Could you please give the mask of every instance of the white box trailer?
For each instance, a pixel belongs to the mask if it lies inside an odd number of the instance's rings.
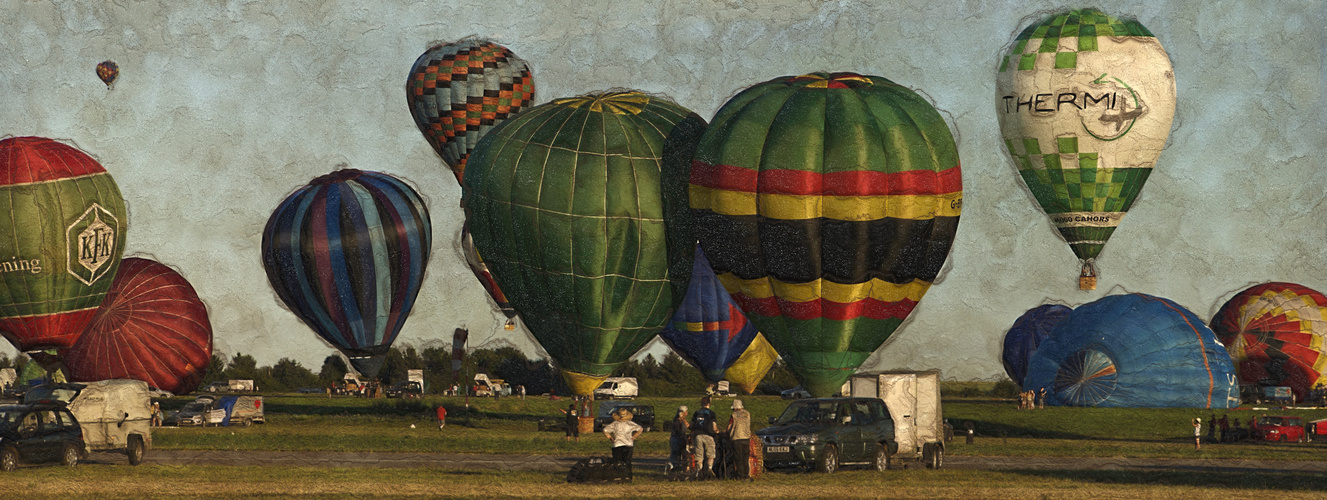
[[[856,374],[849,379],[851,397],[875,397],[884,401],[894,423],[898,452],[894,457],[921,460],[930,468],[941,468],[945,451],[945,424],[943,418],[939,380],[940,370],[923,371],[891,371]]]
[[[68,403],[68,409],[80,423],[84,436],[86,451],[121,452],[126,454],[131,465],[139,465],[146,450],[152,447],[151,426],[151,404],[147,385],[144,381],[116,379],[86,383]]]

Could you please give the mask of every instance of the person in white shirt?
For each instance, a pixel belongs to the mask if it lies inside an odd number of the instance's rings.
[[[612,454],[613,458],[627,465],[629,480],[631,477],[631,465],[635,439],[645,430],[633,421],[634,414],[630,411],[625,409],[620,409],[612,414],[615,421],[605,426],[603,430],[606,437],[613,443]]]

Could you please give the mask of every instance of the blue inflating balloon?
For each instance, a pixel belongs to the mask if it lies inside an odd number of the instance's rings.
[[[691,279],[684,299],[660,335],[668,345],[682,357],[700,369],[704,377],[711,382],[717,382],[723,379],[725,370],[735,362],[749,346],[759,332],[732,299],[716,276],[701,249],[697,246]]]
[[[286,198],[273,212],[263,233],[262,256],[270,284],[284,303],[318,335],[344,353],[359,373],[374,378],[390,346],[402,328],[420,289],[431,246],[431,229],[428,211],[419,195],[405,183],[387,174],[345,169],[315,179]]]
[[[1019,317],[1005,335],[1001,359],[1006,372],[1013,381],[1022,387],[1026,375],[1029,360],[1042,341],[1049,336],[1052,328],[1073,310],[1069,307],[1056,304],[1045,304],[1029,310]]]
[[[1225,348],[1200,318],[1172,301],[1144,294],[1130,294],[1106,297],[1075,309],[1058,324],[1033,354],[1028,367],[1024,389],[1046,389],[1048,404],[1068,406],[1139,407],[1233,408],[1238,406],[1239,391],[1232,362]]]

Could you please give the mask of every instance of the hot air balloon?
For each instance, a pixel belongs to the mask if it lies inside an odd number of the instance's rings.
[[[456,42],[434,46],[419,57],[411,69],[406,86],[407,101],[412,115],[419,129],[460,181],[469,155],[482,136],[495,126],[531,106],[534,98],[534,88],[528,64],[501,45],[481,39],[465,39]]]
[[[1026,186],[1081,261],[1080,289],[1096,288],[1095,259],[1137,197],[1167,140],[1175,108],[1176,86],[1170,60],[1158,40],[1136,20],[1114,18],[1092,8],[1053,14],[1025,28],[999,63],[996,104],[1004,143]]]
[[[21,351],[69,348],[91,320],[115,277],[124,248],[127,217],[124,201],[114,180],[96,160],[72,147],[41,137],[22,137],[0,140],[0,212],[7,215],[0,218],[0,332]]]
[[[263,264],[273,289],[287,306],[318,335],[341,351],[361,375],[373,378],[408,316],[421,286],[431,247],[431,228],[428,210],[419,195],[401,180],[383,173],[344,169],[316,178],[286,198],[274,211],[265,228],[262,243]]]
[[[1019,317],[1007,332],[1004,338],[1001,359],[1006,372],[1013,381],[1021,386],[1027,373],[1027,363],[1042,341],[1049,336],[1053,328],[1071,312],[1072,308],[1056,304],[1045,304],[1029,310]]]
[[[510,304],[505,295],[497,284],[487,266],[474,247],[473,240],[469,231],[468,225],[463,225],[461,236],[461,247],[468,266],[501,312],[510,320],[516,316],[516,310]]]
[[[1273,282],[1251,287],[1235,295],[1221,307],[1210,323],[1216,334],[1226,346],[1243,384],[1265,386],[1290,386],[1298,401],[1308,400],[1310,390],[1327,383],[1327,314],[1327,295],[1295,283]]]
[[[195,391],[208,369],[213,350],[213,335],[207,309],[189,282],[170,267],[149,259],[129,257],[124,259],[107,295],[86,329],[65,354],[65,363],[73,381],[86,382],[113,379],[135,379],[177,394]]]
[[[118,65],[114,62],[109,60],[99,63],[96,67],[96,72],[100,80],[104,82],[109,90],[113,89],[113,85],[118,76],[119,72]]]
[[[616,91],[556,100],[529,110],[493,129],[477,146],[464,176],[466,214],[473,240],[502,289],[535,338],[559,366],[569,387],[576,395],[587,396],[618,366],[647,344],[666,325],[672,308],[682,299],[692,267],[695,238],[691,231],[686,199],[687,162],[705,122],[699,116],[667,100],[634,91]]]
[[[660,337],[683,358],[698,368],[706,380],[716,383],[724,379],[725,372],[747,349],[758,333],[718,280],[701,250],[697,246],[689,287],[680,306],[676,310],[667,327],[660,332]]]
[[[1229,355],[1210,329],[1192,312],[1167,299],[1135,293],[1109,296],[1076,308],[1055,326],[1051,334],[1032,355],[1023,387],[1028,390],[1047,389],[1047,404],[1066,406],[1231,408],[1239,406],[1239,390]]]
[[[931,285],[947,257],[958,224],[962,200],[959,159],[951,132],[938,112],[915,92],[881,77],[842,73],[782,77],[748,88],[723,105],[704,135],[692,166],[690,196],[700,243],[724,286],[812,394],[823,397],[836,393],[857,367],[897,329]]]
[[[743,391],[748,394],[752,394],[757,389],[760,382],[773,366],[779,356],[763,335],[758,333],[746,350],[741,355],[725,372],[724,378],[737,385]]]

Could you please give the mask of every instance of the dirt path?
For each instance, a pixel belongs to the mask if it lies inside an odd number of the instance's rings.
[[[144,463],[156,465],[206,465],[235,466],[256,465],[322,467],[435,467],[468,469],[564,472],[582,457],[537,455],[312,452],[191,451],[173,450],[152,450],[145,456]],[[947,456],[945,467],[956,469],[989,470],[1180,470],[1211,472],[1312,472],[1327,473],[1327,461],[1285,461],[1205,459],[1089,458],[1052,458],[985,456]],[[88,457],[87,463],[125,464],[123,455],[97,453]],[[638,457],[635,462],[639,468],[661,469],[665,461],[664,457]]]

